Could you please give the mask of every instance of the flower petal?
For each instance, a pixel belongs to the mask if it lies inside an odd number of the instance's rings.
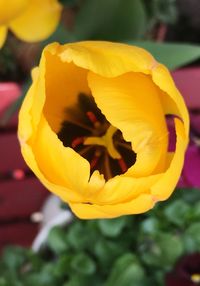
[[[154,67],[152,71],[152,78],[156,85],[169,96],[172,100],[165,100],[164,98],[164,102],[163,106],[168,110],[168,113],[174,114],[180,117],[183,121],[186,134],[186,136],[188,136],[189,130],[189,115],[183,98],[176,87],[168,70],[164,65],[160,64]],[[176,107],[174,106],[173,102],[175,103]]]
[[[171,194],[174,190],[180,176],[184,162],[184,158],[185,152],[187,145],[187,137],[185,134],[184,126],[182,122],[178,119],[175,119],[176,135],[177,135],[176,150],[173,159],[172,159],[168,169],[167,170],[151,189],[151,192],[153,196],[157,198],[157,200],[166,200]]]
[[[34,91],[34,87],[32,84],[32,86],[25,98],[23,102],[23,104],[19,114],[19,120],[18,135],[21,147],[22,154],[25,160],[29,167],[33,170],[36,175],[45,186],[51,191],[59,196],[65,201],[82,201],[81,196],[77,193],[73,191],[70,191],[65,185],[64,187],[52,182],[51,178],[48,180],[41,171],[35,159],[35,157],[33,151],[31,147],[28,143],[33,133],[32,118],[30,113],[33,105]]]
[[[0,49],[4,44],[6,39],[7,33],[7,27],[5,26],[0,26]]]
[[[36,0],[30,0],[29,4],[26,10],[16,18],[12,20],[9,24],[9,26],[13,33],[17,35],[21,39],[29,42],[33,42],[42,40],[46,38],[52,34],[56,28],[58,24],[60,19],[61,11],[62,6],[58,2],[57,0],[42,0],[44,1]]]
[[[150,190],[152,185],[153,185],[161,178],[162,174],[156,174],[158,175],[146,176],[148,177],[135,178],[124,176],[117,176],[113,178],[106,182],[105,186],[92,196],[91,194],[90,200],[95,204],[103,205],[104,204],[118,204],[124,202],[132,201],[132,200],[137,198],[139,195],[144,194],[150,194]]]
[[[45,74],[45,57],[43,56],[40,65],[40,71],[38,74],[38,70],[34,70],[33,77],[33,83],[23,103],[19,116],[19,125],[18,134],[21,145],[28,153],[33,152],[35,163],[45,179],[51,183],[60,187],[64,187],[67,189],[71,189],[75,193],[74,197],[83,197],[84,187],[86,187],[89,179],[90,171],[90,167],[88,161],[83,158],[70,148],[65,148],[55,133],[51,129],[42,112],[45,100],[45,84],[44,80]],[[33,160],[26,156],[25,150],[24,153],[24,158],[29,166],[32,168]],[[74,198],[72,194],[67,196]],[[39,176],[40,180],[41,176]]]
[[[74,65],[73,63],[64,63],[57,55],[53,53],[57,46],[55,44],[49,54],[48,50],[44,52],[45,64],[45,71],[46,99],[44,109],[44,114],[52,129],[56,132],[60,131],[61,125],[62,122],[67,119],[67,114],[66,109],[75,106],[77,102],[77,98],[80,93],[90,94],[90,90],[87,83],[87,71]],[[54,99],[56,94],[56,100]]]
[[[88,161],[82,157],[71,148],[64,147],[62,143],[58,138],[56,134],[52,131],[45,118],[42,117],[36,133],[34,136],[36,139],[31,140],[32,142],[30,143],[38,165],[40,169],[47,179],[58,185],[62,186],[66,186],[67,188],[84,195],[84,191],[88,183],[90,174],[90,166]]]
[[[135,199],[131,201],[117,204],[113,205],[104,205],[86,204],[74,203],[70,203],[70,206],[72,210],[79,218],[84,219],[108,218],[113,218],[121,216],[121,215],[136,214],[142,213],[147,211],[151,209],[154,205],[154,201],[152,200],[152,196],[148,194],[142,194]]]
[[[11,20],[19,15],[26,9],[28,5],[30,0],[8,0],[10,1],[4,0],[0,0],[0,25],[4,24],[8,24]]]
[[[146,73],[146,74],[150,73],[152,66],[156,65],[156,61],[148,52],[141,48],[133,46],[117,43],[98,41],[92,42],[86,41],[82,42],[63,45],[60,50],[60,56],[63,61],[68,62],[72,61],[78,66],[89,70],[102,76],[109,77],[115,77],[122,74],[133,71],[138,72]]]
[[[131,167],[127,173],[127,175],[136,176],[144,176],[152,173],[160,161],[162,154],[166,153],[168,138],[167,128],[163,111],[159,96],[159,91],[149,76],[139,73],[130,73],[114,78],[108,78],[102,77],[91,72],[89,72],[88,79],[89,86],[96,102],[98,106],[111,124],[121,130],[126,141],[132,143],[133,150],[137,153],[136,163]],[[163,170],[164,164],[160,168],[160,172]]]

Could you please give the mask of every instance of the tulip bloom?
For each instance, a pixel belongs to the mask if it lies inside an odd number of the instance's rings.
[[[62,45],[54,43],[46,47],[43,52],[39,67],[33,69],[33,83],[23,103],[19,116],[19,127],[18,134],[23,156],[27,163],[36,175],[47,188],[68,203],[74,213],[81,218],[110,218],[128,214],[136,214],[145,212],[152,208],[156,202],[166,200],[172,193],[180,176],[184,161],[184,155],[188,143],[189,121],[188,113],[182,97],[176,88],[168,70],[161,64],[157,63],[149,53],[140,48],[117,43],[89,41]],[[167,115],[173,117],[176,133],[176,143],[175,150],[168,151],[170,137],[167,126]]]
[[[2,47],[6,39],[7,33],[9,28],[18,38],[28,42],[33,42],[42,40],[48,37],[56,28],[58,24],[60,19],[61,11],[62,6],[59,4],[57,0],[0,0],[0,47]]]

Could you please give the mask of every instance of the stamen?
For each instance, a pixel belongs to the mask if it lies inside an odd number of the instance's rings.
[[[106,181],[115,176],[126,172],[130,166],[134,164],[136,160],[136,155],[131,147],[131,143],[125,141],[121,132],[107,121],[105,117],[98,108],[92,97],[82,94],[80,94],[78,98],[78,102],[75,107],[66,109],[66,120],[62,122],[61,129],[58,133],[58,137],[63,143],[64,147],[71,147],[89,162],[91,171],[92,172],[97,169],[105,177]]]
[[[128,143],[116,142],[116,144],[132,152],[133,151],[131,147]]]
[[[86,156],[86,154],[90,151],[92,151],[90,150],[94,147],[92,146],[87,146],[80,151],[79,152],[80,155],[82,156]]]
[[[96,128],[100,126],[101,125],[99,121],[97,119],[95,115],[92,111],[88,111],[87,113],[86,111],[86,114],[91,122],[92,122],[95,127]]]
[[[101,152],[97,151],[96,151],[93,158],[92,159],[90,163],[90,166],[92,170],[97,164],[101,155]]]
[[[126,164],[124,160],[122,159],[124,158],[120,158],[119,160],[118,158],[118,162],[122,172],[125,173],[127,170],[128,169]]]
[[[91,132],[93,132],[93,129],[87,125],[83,123],[76,120],[71,119],[73,118],[69,118],[65,121],[70,123],[76,125],[82,128]]]
[[[110,164],[109,157],[108,153],[105,153],[104,166],[105,173],[104,176],[105,174],[105,179],[107,179],[107,180],[113,177],[111,170]]]
[[[78,137],[74,139],[71,144],[72,148],[75,148],[81,144],[83,144],[84,141],[84,137]]]

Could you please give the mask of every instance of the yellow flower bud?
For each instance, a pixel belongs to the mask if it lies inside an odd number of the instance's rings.
[[[19,116],[19,127],[18,134],[23,156],[29,166],[44,185],[63,200],[68,203],[74,213],[81,218],[110,218],[130,214],[136,214],[145,212],[152,208],[158,201],[166,200],[172,193],[180,176],[184,161],[184,156],[188,142],[189,122],[188,113],[183,99],[176,87],[167,68],[160,64],[146,51],[140,48],[117,43],[89,41],[62,45],[55,43],[46,47],[43,52],[39,67],[33,70],[33,82],[23,103]],[[176,143],[175,150],[169,151],[170,136],[167,124],[166,115],[173,115],[176,133]]]

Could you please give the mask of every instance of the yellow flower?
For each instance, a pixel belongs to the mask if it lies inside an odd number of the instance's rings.
[[[42,40],[48,37],[56,28],[60,19],[61,11],[62,7],[57,0],[0,0],[0,49],[4,43],[9,29],[19,38],[25,41],[29,42],[33,42]]]
[[[134,214],[146,212],[153,207],[156,202],[166,200],[174,190],[180,175],[184,160],[184,155],[188,141],[189,118],[185,104],[168,71],[162,64],[157,63],[149,53],[140,48],[117,43],[89,41],[62,45],[54,43],[46,47],[43,52],[39,67],[33,69],[33,83],[23,103],[19,116],[19,127],[18,134],[24,159],[43,184],[64,201],[68,203],[74,213],[81,218],[110,218],[128,214]],[[174,115],[174,119],[176,131],[176,147],[173,153],[168,151],[169,135],[166,120],[168,114]]]

